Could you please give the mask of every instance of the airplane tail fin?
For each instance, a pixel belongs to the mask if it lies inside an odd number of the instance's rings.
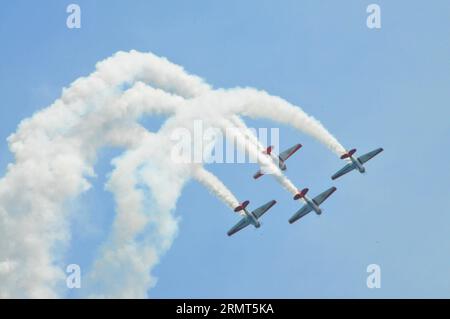
[[[308,193],[309,189],[307,188],[305,188],[303,189],[296,194],[293,199],[296,200],[300,199],[306,197],[304,196]]]
[[[238,206],[234,209],[234,212],[238,212],[246,208],[250,202],[247,200],[243,202]]]
[[[255,179],[257,179],[264,175],[260,170],[254,174],[253,177]]]
[[[271,153],[274,147],[272,144],[270,147],[269,145],[265,151],[263,151],[264,154],[271,155]]]
[[[343,159],[350,158],[356,151],[356,149],[351,149],[351,150],[344,154],[339,158]]]

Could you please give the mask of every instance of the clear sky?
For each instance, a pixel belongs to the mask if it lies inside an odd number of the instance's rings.
[[[215,87],[252,86],[285,98],[319,119],[348,148],[355,147],[363,153],[380,146],[386,150],[367,165],[367,175],[352,173],[334,182],[329,178],[342,164],[335,155],[310,138],[288,127],[280,126],[281,147],[300,142],[305,146],[288,163],[287,176],[298,185],[310,187],[313,194],[335,185],[339,191],[326,202],[322,216],[310,215],[291,226],[286,221],[300,206],[269,176],[254,182],[251,176],[257,168],[254,164],[219,164],[207,166],[242,200],[249,199],[253,207],[274,198],[279,202],[263,219],[263,227],[258,230],[248,229],[229,239],[225,233],[239,218],[195,181],[189,183],[177,205],[177,215],[181,217],[179,236],[154,272],[159,280],[150,297],[268,297],[287,298],[310,297],[450,297],[450,5],[449,1],[293,1],[75,1],[82,9],[82,29],[70,31],[66,26],[66,7],[70,1],[3,1],[0,5],[0,142],[0,175],[4,174],[7,163],[12,160],[5,141],[21,120],[48,105],[75,79],[93,71],[96,62],[120,50],[151,51],[185,67],[189,72],[200,76]],[[99,159],[94,189],[80,198],[74,219],[72,245],[66,257],[68,263],[76,263],[88,268],[98,246],[106,236],[115,211],[112,196],[103,188],[115,150],[104,150]],[[368,29],[366,8],[372,2],[381,6],[381,29]],[[368,289],[366,266],[377,263],[381,268],[381,289]],[[275,122],[247,120],[251,127],[280,127]],[[157,127],[162,119],[145,121],[150,128]]]

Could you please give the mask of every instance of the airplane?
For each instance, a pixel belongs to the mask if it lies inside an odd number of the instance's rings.
[[[297,144],[279,154],[277,158],[272,157],[271,154],[274,147],[272,146],[267,147],[267,149],[263,152],[271,157],[278,165],[279,167],[284,172],[287,168],[285,161],[290,157],[298,150],[303,146],[301,144]],[[265,174],[260,170],[259,170],[254,174],[253,179],[257,179]]]
[[[276,200],[272,200],[251,212],[250,213],[247,209],[249,202],[248,200],[242,203],[233,210],[236,212],[244,211],[244,215],[242,219],[232,228],[227,232],[227,236],[231,236],[237,232],[250,225],[252,225],[256,228],[260,228],[261,224],[259,220],[263,215],[266,212],[273,206],[276,204]]]
[[[356,149],[353,149],[341,156],[341,159],[345,159],[350,158],[351,162],[347,164],[340,170],[331,177],[333,181],[334,180],[343,175],[346,174],[351,171],[357,169],[360,173],[364,173],[366,168],[362,165],[365,163],[384,150],[382,149],[384,148],[378,148],[357,158],[356,159],[353,155],[356,151]]]
[[[306,202],[304,206],[299,210],[289,219],[289,223],[291,224],[295,222],[302,217],[308,214],[309,212],[314,211],[319,216],[322,212],[320,206],[329,196],[337,190],[337,187],[332,187],[327,190],[312,199],[311,199],[306,195],[309,191],[308,187],[302,190],[294,196],[294,200],[302,199]]]

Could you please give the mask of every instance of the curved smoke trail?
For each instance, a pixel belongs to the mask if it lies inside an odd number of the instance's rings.
[[[149,288],[156,283],[150,272],[161,256],[170,246],[177,233],[177,219],[173,214],[177,200],[186,181],[193,176],[232,208],[238,201],[219,179],[198,165],[176,163],[168,155],[174,145],[171,135],[181,126],[192,133],[192,121],[201,118],[206,127],[237,126],[226,119],[237,114],[255,117],[264,117],[290,125],[314,137],[338,154],[345,150],[330,133],[317,121],[282,99],[253,89],[214,90],[200,78],[186,73],[183,68],[153,54],[132,51],[127,53],[121,52],[97,64],[96,69],[91,75],[78,79],[62,92],[62,96],[50,106],[21,122],[16,132],[8,138],[9,148],[14,155],[15,162],[8,165],[6,174],[0,181],[0,298],[15,297],[48,298],[64,296],[65,276],[62,257],[70,242],[69,220],[71,212],[65,207],[91,187],[88,178],[94,176],[94,167],[98,150],[109,145],[123,148],[124,153],[113,161],[114,167],[106,188],[114,194],[116,214],[108,239],[103,243],[87,277],[85,295],[97,297],[146,297]],[[169,118],[158,132],[149,132],[138,123],[140,117],[161,114]],[[295,187],[278,171],[274,177],[291,192]],[[235,136],[242,143],[246,133],[242,123],[238,123],[243,131]],[[258,144],[246,148],[254,154],[259,154]],[[270,162],[263,158],[259,164],[271,166]]]

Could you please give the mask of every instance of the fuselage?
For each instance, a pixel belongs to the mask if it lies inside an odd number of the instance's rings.
[[[256,228],[259,228],[261,225],[259,221],[256,218],[251,212],[248,212],[248,210],[244,208],[244,212],[246,216],[250,221],[252,225]]]
[[[365,173],[365,168],[361,162],[356,158],[353,156],[350,157],[351,160],[356,166],[360,173]]]
[[[321,208],[311,199],[307,196],[306,195],[303,197],[305,201],[311,208],[313,210],[317,213],[316,214],[320,215],[322,212]]]
[[[279,168],[283,171],[285,171],[287,168],[286,164],[284,162],[281,158],[278,158],[278,162]]]

